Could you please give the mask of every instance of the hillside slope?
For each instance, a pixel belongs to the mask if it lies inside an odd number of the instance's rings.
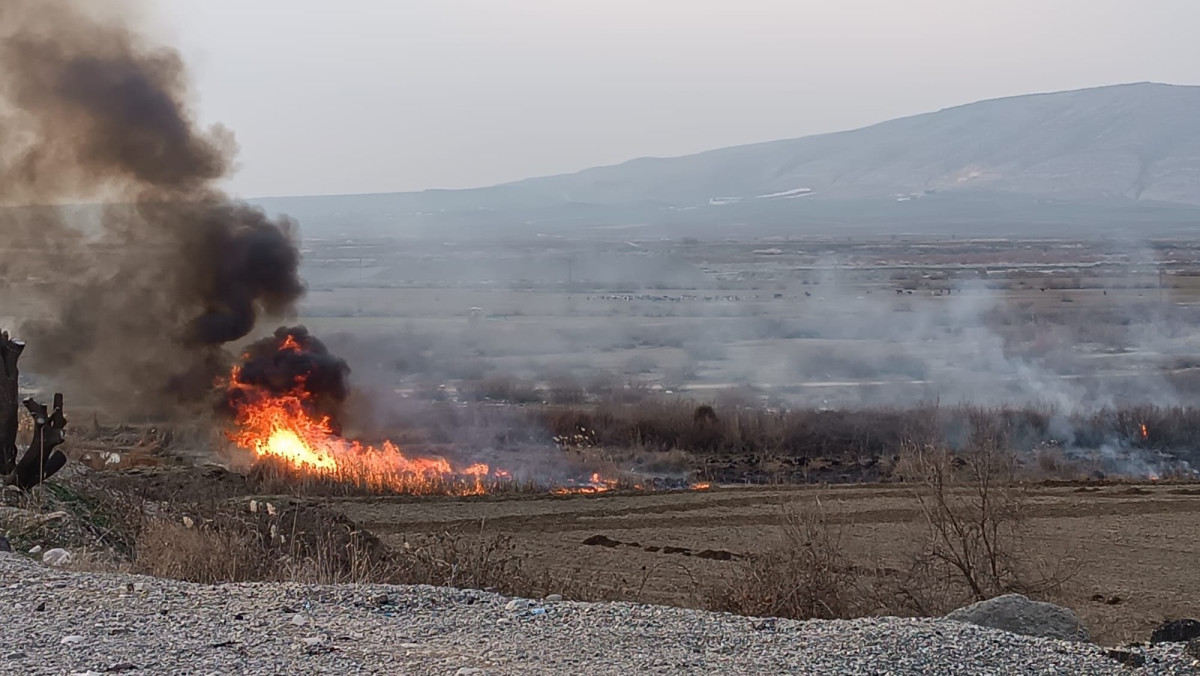
[[[683,157],[635,159],[621,164],[477,189],[330,198],[303,198],[263,201],[270,207],[300,206],[349,224],[355,214],[381,225],[479,224],[578,225],[731,222],[770,223],[797,220],[808,223],[935,221],[972,222],[1002,214],[1011,219],[1091,222],[1111,210],[1147,205],[1148,211],[1133,210],[1135,216],[1170,221],[1191,221],[1200,202],[1200,87],[1143,83],[989,100],[882,123],[850,131],[720,149]],[[920,200],[934,202],[903,213],[885,205]]]

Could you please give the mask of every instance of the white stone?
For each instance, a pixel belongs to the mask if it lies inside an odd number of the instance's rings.
[[[86,637],[82,635],[69,635],[64,637],[60,640],[60,644],[67,645],[71,645],[81,643],[85,640]]]
[[[42,561],[48,565],[55,566],[63,566],[69,564],[72,559],[72,555],[64,549],[60,548],[54,548],[43,553],[42,557]]]

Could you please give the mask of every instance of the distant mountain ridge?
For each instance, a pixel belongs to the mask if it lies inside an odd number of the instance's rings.
[[[349,228],[356,214],[375,226],[501,225],[536,227],[694,224],[825,224],[954,220],[968,224],[979,219],[1049,219],[1083,224],[1118,209],[1122,218],[1200,222],[1200,87],[1140,83],[988,100],[889,121],[855,130],[725,148],[673,158],[642,158],[568,174],[529,179],[485,188],[367,196],[260,200],[269,208],[301,207]],[[903,204],[926,202],[912,209]]]

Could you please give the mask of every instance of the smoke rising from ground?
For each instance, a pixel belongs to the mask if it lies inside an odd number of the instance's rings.
[[[199,129],[190,107],[187,71],[178,53],[131,30],[136,17],[128,3],[106,3],[102,10],[80,0],[6,0],[0,7],[0,206],[0,272],[9,296],[19,296],[32,307],[21,313],[31,369],[64,382],[72,391],[137,406],[160,402],[164,387],[184,396],[207,391],[222,359],[218,346],[249,334],[260,314],[287,315],[305,289],[298,275],[299,255],[294,224],[285,218],[269,219],[262,211],[231,199],[216,186],[231,170],[237,146],[227,129]]]

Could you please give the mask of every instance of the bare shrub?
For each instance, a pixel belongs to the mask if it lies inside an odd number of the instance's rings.
[[[1003,451],[983,437],[976,438],[971,452],[956,455],[942,447],[916,447],[903,454],[896,466],[910,479],[919,516],[911,549],[890,553],[891,566],[881,557],[849,554],[843,526],[830,518],[820,501],[785,506],[780,537],[763,551],[750,554],[728,579],[706,592],[706,602],[711,609],[749,615],[797,618],[845,618],[866,615],[939,615],[963,604],[1011,592],[1046,596],[1057,594],[1078,569],[1078,562],[1066,558],[1047,565],[1025,544],[1025,489],[1017,480],[1018,463],[1012,454]]]
[[[1026,546],[1024,535],[1026,527],[1026,489],[1018,480],[1019,465],[1015,455],[1002,449],[991,435],[975,439],[971,451],[956,455],[941,447],[917,447],[908,449],[907,460],[915,479],[913,492],[926,528],[925,546],[919,563],[932,579],[963,584],[975,601],[1010,592],[1042,594],[1057,591],[1075,572],[1074,561],[1063,561],[1061,566],[1049,570],[1036,564],[1037,558]]]
[[[860,593],[861,576],[845,550],[843,529],[831,523],[819,499],[810,503],[794,502],[783,507],[782,531],[775,542],[764,551],[753,554],[731,575],[707,593],[709,609],[746,615],[808,619],[813,618],[830,619],[856,616],[860,611],[864,596]]]
[[[525,591],[527,575],[517,548],[509,536],[500,534],[486,535],[481,524],[479,534],[468,534],[462,531],[445,531],[431,535],[413,537],[406,540],[397,555],[404,560],[403,578],[410,583],[507,591],[511,593]]]

